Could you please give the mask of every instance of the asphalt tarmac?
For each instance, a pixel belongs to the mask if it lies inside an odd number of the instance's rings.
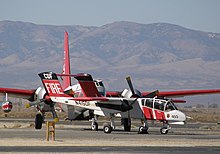
[[[35,130],[33,127],[33,123],[31,120],[7,119],[0,119],[0,153],[105,153],[176,153],[220,153],[220,126],[214,123],[210,124],[191,123],[181,127],[180,126],[172,128],[167,135],[161,135],[159,131],[160,129],[159,124],[150,125],[149,134],[137,134],[138,127],[138,123],[132,124],[132,132],[124,132],[122,127],[118,126],[111,134],[105,134],[100,127],[99,131],[91,131],[88,122],[61,122],[56,124],[55,137],[55,141],[46,141],[46,130],[44,125],[42,130]]]

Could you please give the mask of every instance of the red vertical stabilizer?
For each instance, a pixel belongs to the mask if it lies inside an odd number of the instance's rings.
[[[70,74],[70,65],[69,50],[68,36],[68,32],[65,31],[64,36],[64,61],[62,74]],[[64,89],[68,88],[71,84],[71,77],[69,76],[63,76],[62,87]]]

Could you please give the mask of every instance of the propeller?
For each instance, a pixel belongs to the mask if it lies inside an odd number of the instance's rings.
[[[137,100],[139,98],[154,98],[154,97],[159,95],[159,91],[157,90],[150,93],[144,96],[142,94],[139,90],[135,89],[134,88],[133,83],[132,85],[131,77],[129,76],[127,76],[126,79],[127,82],[130,90],[126,89],[122,92],[122,96],[126,98],[130,98],[132,97],[137,98],[131,103],[129,105],[127,100],[123,100],[122,105],[123,103],[123,106],[127,109],[129,108],[129,110],[126,111],[128,111],[128,119],[130,119],[130,110],[131,108],[132,109],[134,104]]]
[[[131,77],[129,76],[127,77],[126,78],[127,82],[132,93],[132,95],[135,95],[135,93],[132,82],[131,81]]]
[[[134,89],[131,79],[131,77],[129,76],[127,77],[126,78],[127,82],[129,86],[129,88],[132,94],[130,97],[138,97],[136,98],[142,97],[142,95],[140,91],[136,89]]]
[[[32,97],[30,101],[29,99],[30,102],[25,105],[27,109],[28,108],[32,106],[37,106],[35,105],[39,106],[37,107],[41,112],[41,110],[48,112],[50,111],[51,112],[53,116],[54,122],[58,122],[59,120],[57,115],[55,111],[54,104],[55,103],[51,102],[50,98],[46,93],[45,89],[41,87],[40,87],[36,89],[35,93]]]
[[[157,91],[154,91],[142,97],[151,98],[152,98],[159,95],[159,90],[155,90]]]

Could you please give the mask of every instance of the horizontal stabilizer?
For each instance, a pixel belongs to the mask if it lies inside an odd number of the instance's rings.
[[[94,81],[93,80],[92,76],[89,74],[79,74],[76,76],[73,77],[78,80],[83,92],[84,96],[87,97],[101,97],[101,94],[99,93]]]

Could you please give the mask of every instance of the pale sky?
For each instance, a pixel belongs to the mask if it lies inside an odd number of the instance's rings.
[[[179,25],[190,29],[199,30],[210,32],[215,32],[220,33],[220,0],[0,0],[0,21],[6,20],[30,22],[37,24],[50,25],[73,25],[96,26],[100,26],[117,21],[128,21],[146,24],[152,23],[163,22]]]

